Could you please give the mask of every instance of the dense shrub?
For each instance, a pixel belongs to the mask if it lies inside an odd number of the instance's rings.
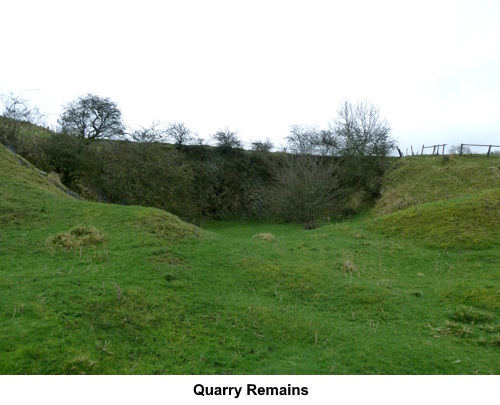
[[[42,170],[57,173],[63,184],[87,199],[129,205],[140,205],[160,208],[173,213],[188,221],[195,222],[210,218],[221,219],[231,217],[276,219],[317,225],[316,221],[335,217],[355,214],[360,206],[372,202],[379,194],[380,182],[388,161],[385,156],[355,156],[335,154],[331,143],[320,143],[331,140],[326,132],[305,131],[296,128],[297,139],[306,150],[272,153],[265,149],[249,151],[226,144],[216,147],[204,145],[185,145],[181,147],[153,141],[136,142],[120,140],[101,140],[90,143],[69,134],[52,132],[30,124],[17,128],[15,133],[9,132],[9,125],[4,124],[0,128],[2,139],[9,138],[21,154]],[[331,155],[323,155],[326,150]]]

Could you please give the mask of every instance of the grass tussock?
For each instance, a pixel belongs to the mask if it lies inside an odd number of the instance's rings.
[[[258,241],[273,242],[275,239],[274,235],[273,235],[270,233],[260,233],[253,236],[253,239]]]
[[[500,334],[492,338],[483,338],[479,340],[479,343],[483,345],[488,345],[495,346],[500,348]]]
[[[441,335],[446,336],[452,336],[460,338],[468,338],[472,334],[472,330],[469,326],[454,322],[450,321],[446,321],[444,327],[434,329]]]
[[[487,333],[500,333],[500,324],[496,324],[498,325],[479,325],[479,329]]]
[[[83,375],[88,374],[92,374],[93,369],[97,362],[98,361],[93,360],[88,353],[83,354],[78,354],[63,364],[62,367],[64,371],[64,374]]]
[[[359,275],[358,269],[355,263],[349,258],[346,258],[342,261],[341,266],[342,270],[346,273],[348,274],[352,274],[354,273]]]
[[[467,323],[482,322],[494,320],[495,316],[493,313],[469,306],[463,305],[458,306],[452,315],[452,319],[456,321]]]
[[[103,243],[106,239],[106,236],[99,231],[94,227],[81,226],[77,226],[66,232],[61,232],[54,236],[50,237],[47,241],[48,245],[52,247],[56,247],[65,250],[70,250],[86,246],[96,246]]]

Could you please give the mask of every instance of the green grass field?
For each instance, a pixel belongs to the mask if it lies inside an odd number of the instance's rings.
[[[499,158],[471,157],[453,158],[447,163],[438,158],[406,158],[387,176],[384,194],[374,212],[351,221],[330,224],[308,232],[299,225],[250,221],[230,221],[207,223],[201,230],[157,209],[99,204],[77,200],[65,194],[34,169],[19,164],[18,158],[0,145],[0,374],[489,374],[500,373],[500,269]],[[424,174],[440,170],[442,181],[418,187]],[[470,176],[467,186],[445,187],[446,181],[463,177],[462,170]]]

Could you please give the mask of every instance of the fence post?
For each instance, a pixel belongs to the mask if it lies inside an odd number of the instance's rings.
[[[443,156],[444,154],[446,144],[441,145],[443,146],[442,153]]]
[[[459,155],[461,156],[462,155],[463,145],[462,143],[460,147],[460,151]]]
[[[489,145],[488,152],[487,153],[487,157],[491,156],[490,155],[490,153],[492,145]]]
[[[423,155],[424,145],[422,147],[421,155]]]

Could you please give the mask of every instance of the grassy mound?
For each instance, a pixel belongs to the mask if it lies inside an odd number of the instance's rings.
[[[157,209],[99,204],[92,203],[75,199],[75,195],[47,174],[38,170],[23,158],[14,154],[2,145],[0,146],[0,224],[5,226],[20,225],[36,226],[46,230],[52,228],[51,221],[59,228],[57,237],[51,236],[50,240],[56,244],[64,245],[63,240],[71,244],[78,244],[92,236],[94,232],[92,223],[101,222],[106,227],[114,226],[117,222],[121,222],[131,230],[139,229],[162,238],[181,239],[186,236],[199,233],[198,228],[182,221],[176,216]],[[81,227],[81,223],[89,224]]]
[[[374,220],[370,228],[386,235],[411,238],[415,241],[420,241],[426,246],[444,249],[479,249],[488,248],[499,244],[500,230],[500,158],[479,156],[417,156],[398,160],[391,171],[386,174],[381,197],[373,211]]]
[[[98,204],[76,199],[62,190],[44,173],[39,171],[26,161],[0,145],[0,290],[0,319],[4,338],[0,340],[0,374],[93,373],[121,373],[115,362],[108,361],[115,349],[125,354],[121,349],[158,323],[164,312],[153,309],[162,301],[161,295],[166,278],[173,285],[177,284],[174,268],[182,263],[172,246],[181,244],[188,239],[195,243],[203,241],[199,229],[162,210],[139,207]],[[163,282],[158,290],[157,279]]]
[[[374,210],[374,215],[382,215],[427,203],[467,196],[483,190],[500,188],[500,157],[493,156],[488,158],[484,156],[453,156],[445,157],[439,156],[428,156],[408,157],[398,160],[384,178],[384,184],[381,197]]]
[[[132,223],[131,225],[147,231],[164,240],[177,240],[182,239],[187,236],[194,236],[199,238],[201,235],[199,228],[183,221],[176,216],[170,213],[156,209],[150,208],[145,208],[138,212]]]
[[[410,208],[377,218],[370,227],[387,235],[415,238],[422,241],[426,246],[446,249],[450,248],[459,249],[479,249],[488,248],[499,244],[500,230],[500,189],[484,191],[471,196],[421,205],[417,207]]]

